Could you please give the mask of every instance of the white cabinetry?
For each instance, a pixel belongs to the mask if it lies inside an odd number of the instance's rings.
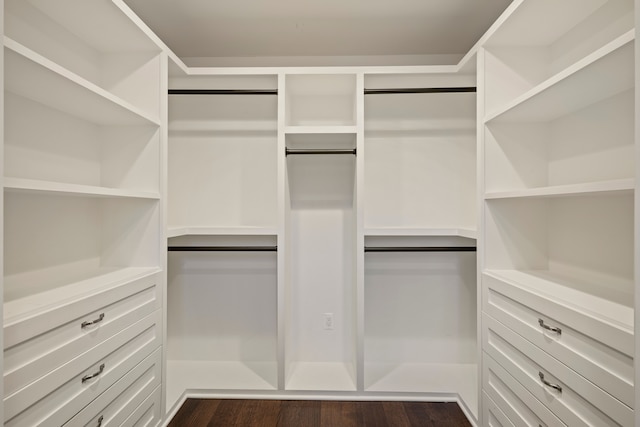
[[[166,62],[159,47],[129,18],[125,7],[106,1],[11,1],[4,2],[4,161],[4,409],[5,425],[63,424],[96,398],[115,384],[129,381],[125,375],[153,353],[161,353],[163,283],[161,254],[162,212],[161,203],[162,145],[161,89]],[[140,390],[140,404],[152,394],[153,389]],[[91,418],[101,416],[97,407],[84,413]],[[138,406],[128,409],[119,416],[127,418]],[[157,380],[159,386],[161,363],[157,360]]]
[[[483,388],[515,426],[521,421],[509,415],[519,404],[506,402],[497,397],[497,383],[519,395],[531,393],[529,408],[540,402],[564,424],[634,425],[634,194],[636,174],[634,128],[634,18],[632,1],[609,1],[551,2],[515,2],[509,9],[506,21],[488,35],[479,54],[479,74],[483,89],[480,136],[482,157],[482,215],[483,219],[482,320],[484,371]],[[560,425],[551,417],[542,425]],[[483,420],[491,416],[491,408],[487,407]],[[552,16],[548,26],[538,25]]]

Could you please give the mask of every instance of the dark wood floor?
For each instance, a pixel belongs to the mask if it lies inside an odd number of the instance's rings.
[[[317,426],[338,427],[365,426],[370,427],[466,427],[470,424],[456,403],[390,402],[303,401],[188,399],[167,427],[241,426],[252,427],[313,427]]]

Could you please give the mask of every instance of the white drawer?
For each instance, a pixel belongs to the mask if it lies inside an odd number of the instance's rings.
[[[65,426],[69,427],[82,426],[93,426],[108,427],[133,426],[133,422],[124,422],[159,388],[161,375],[161,350],[160,348],[135,367],[70,420]]]
[[[487,313],[573,369],[629,406],[634,405],[634,367],[632,346],[619,345],[617,350],[612,347],[621,341],[613,338],[620,330],[604,323],[595,329],[592,324],[598,320],[592,318],[582,323],[582,317],[586,317],[518,287],[498,280],[489,276],[483,276],[483,311]],[[606,334],[608,329],[613,329],[612,336],[594,338],[594,331],[602,331]],[[544,327],[559,328],[559,334]],[[633,335],[624,339],[630,339],[633,345]]]
[[[123,426],[128,427],[128,426],[137,427],[153,427],[158,425],[162,419],[161,406],[161,387],[158,387],[124,422]]]
[[[502,411],[489,396],[485,393],[483,393],[482,404],[483,407],[482,412],[482,426],[487,427],[516,427],[506,416]]]
[[[483,392],[500,411],[493,410],[493,417],[499,425],[504,425],[544,427],[566,427],[561,421],[503,368],[485,353],[483,357]]]
[[[101,302],[105,305],[61,325],[46,324],[46,317],[42,320],[48,331],[9,347],[5,347],[4,356],[4,390],[6,397],[40,378],[51,371],[82,354],[157,310],[160,306],[159,288],[151,278],[130,283],[119,291],[129,291],[125,297],[115,301],[112,299],[122,297],[120,292],[111,294],[111,298]],[[83,322],[97,321],[97,323],[83,326]]]
[[[483,349],[504,368],[535,397],[542,402],[561,420],[569,426],[587,425],[609,427],[615,425],[632,426],[634,418],[633,410],[539,348],[488,315],[483,313]],[[550,384],[559,387],[561,391],[554,389]]]
[[[134,324],[75,359],[65,364],[12,395],[6,396],[4,401],[6,426],[27,426],[31,427],[42,426],[62,425],[144,359],[160,345],[162,332],[161,317],[161,310],[156,310],[153,314]],[[95,374],[99,374],[85,381],[82,379]]]

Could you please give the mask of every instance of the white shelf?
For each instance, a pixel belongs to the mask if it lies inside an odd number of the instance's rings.
[[[169,238],[192,235],[211,236],[277,236],[277,227],[254,227],[250,226],[230,227],[213,227],[201,226],[197,227],[189,226],[183,227],[169,227],[167,231],[167,237]]]
[[[633,294],[624,294],[614,295],[612,290],[606,288],[608,299],[601,296],[603,289],[606,285],[595,286],[582,280],[559,275],[547,270],[486,270],[484,274],[517,287],[523,288],[530,292],[558,301],[575,310],[626,330],[632,333],[634,320],[633,299]],[[634,289],[630,284],[627,289]]]
[[[152,199],[156,200],[160,198],[159,193],[93,186],[63,183],[19,178],[4,177],[4,187],[5,191],[11,191],[27,193],[51,194],[77,196],[101,197],[120,198],[133,198]]]
[[[87,80],[5,36],[4,40],[5,52],[5,90],[35,101],[96,124],[105,125],[159,125],[159,119],[151,116],[127,102]]]
[[[74,300],[80,297],[93,294],[100,291],[155,274],[162,270],[157,267],[131,267],[129,268],[103,268],[94,272],[91,276],[48,291],[9,301],[4,302],[4,327],[25,318],[35,316],[49,309]]]
[[[533,122],[550,121],[583,108],[634,87],[634,31],[632,30],[619,37],[586,57],[535,87],[505,106],[485,116],[485,122]]]
[[[297,362],[290,364],[286,384],[286,390],[312,391],[355,391],[356,387],[352,371],[346,363]]]
[[[370,363],[365,363],[365,392],[405,392],[428,393],[449,393],[458,394],[473,414],[477,418],[478,398],[478,387],[477,383],[478,373],[477,364],[438,364],[416,363],[397,364],[389,363]]]
[[[466,228],[415,228],[393,227],[367,227],[364,231],[365,237],[370,236],[388,236],[409,237],[413,236],[422,237],[450,237],[461,237],[473,239],[477,239],[477,230]]]
[[[277,362],[223,362],[191,360],[167,360],[167,409],[171,408],[175,404],[185,391],[200,390],[214,390],[218,391],[225,390],[277,390]]]
[[[490,192],[485,195],[485,199],[532,198],[575,196],[608,195],[616,195],[633,192],[635,187],[635,180],[631,178],[625,179],[579,184],[563,185],[507,191]]]
[[[328,125],[326,126],[286,126],[284,130],[285,134],[357,134],[357,126],[336,126]]]

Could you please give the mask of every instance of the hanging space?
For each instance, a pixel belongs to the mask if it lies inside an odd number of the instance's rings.
[[[183,393],[223,393],[274,390],[278,388],[277,339],[277,157],[277,76],[185,76],[176,70],[170,80],[169,102],[168,255],[167,328],[167,410],[180,403]]]
[[[477,359],[476,212],[475,75],[438,73],[405,75],[366,75],[364,95],[364,154],[365,165],[364,178],[364,234],[363,327],[364,392],[417,394],[422,398],[459,401],[464,411],[478,418]]]
[[[282,155],[286,156],[285,203],[286,266],[284,323],[285,327],[285,389],[291,391],[356,391],[355,262],[356,244],[355,174],[356,170],[356,75],[286,75],[285,115],[282,137]]]

